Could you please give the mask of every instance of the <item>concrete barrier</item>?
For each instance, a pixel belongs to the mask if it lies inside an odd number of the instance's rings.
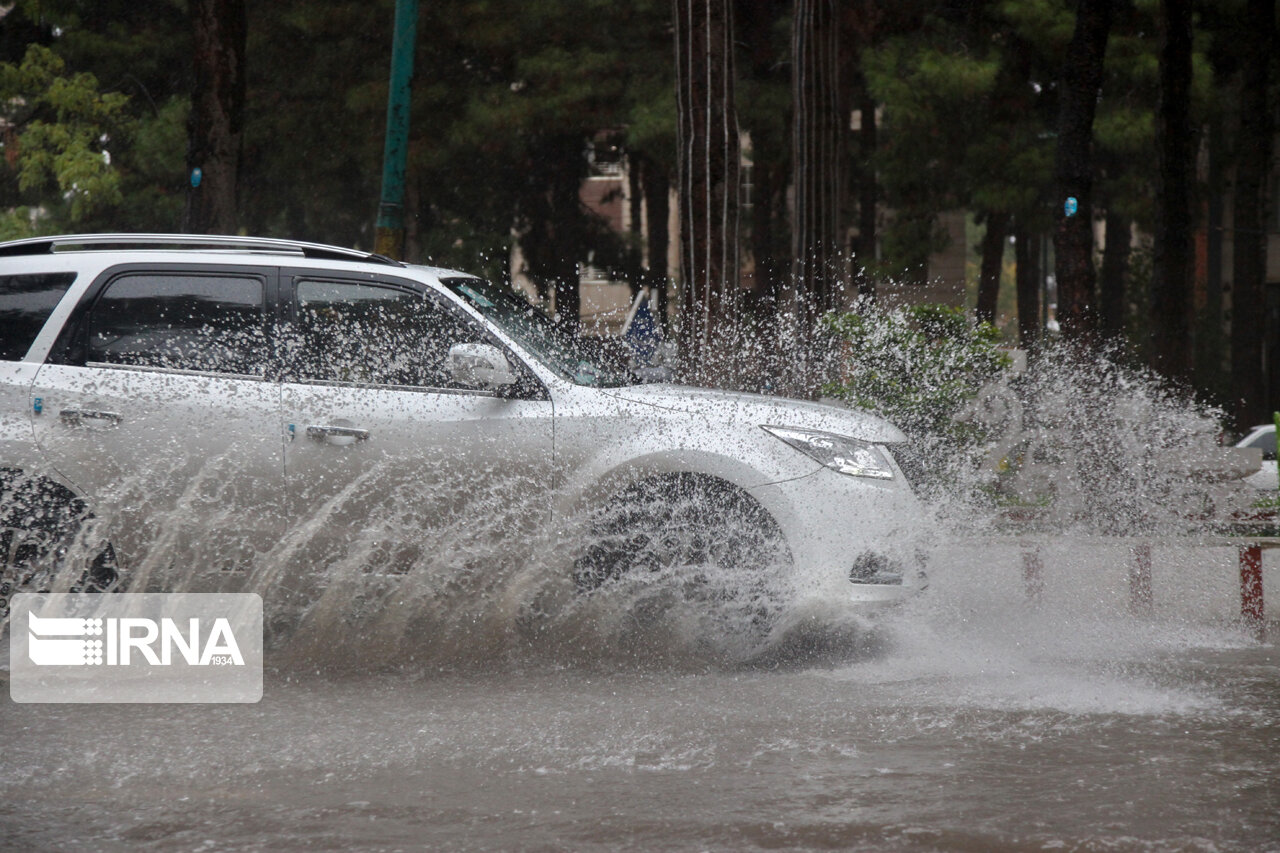
[[[1251,542],[1239,545],[1239,557],[1241,600],[1241,617],[1245,624],[1256,633],[1261,634],[1265,631],[1265,614],[1262,567],[1262,542]]]
[[[1265,591],[1280,589],[1280,537],[1218,537],[1187,542],[1101,537],[1082,539],[1035,537],[998,537],[971,545],[989,554],[1008,548],[1019,553],[1021,587],[1026,600],[1041,604],[1050,596],[1052,585],[1069,582],[1065,570],[1070,562],[1075,581],[1087,585],[1122,583],[1126,589],[1128,610],[1135,615],[1150,616],[1160,603],[1188,617],[1202,602],[1207,617],[1215,619],[1229,618],[1259,638],[1265,638],[1267,626]],[[1106,563],[1117,568],[1121,561],[1125,564],[1123,579],[1098,566]],[[1275,555],[1272,560],[1263,560],[1266,553]]]

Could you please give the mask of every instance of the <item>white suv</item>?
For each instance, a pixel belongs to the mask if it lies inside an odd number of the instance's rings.
[[[322,570],[327,554],[350,553],[353,540],[378,543],[363,552],[364,571],[412,572],[425,555],[397,546],[395,530],[449,526],[482,527],[515,547],[576,520],[582,525],[565,550],[565,570],[584,596],[633,576],[652,577],[691,564],[704,584],[718,567],[781,575],[799,597],[835,605],[895,601],[920,584],[921,509],[890,449],[905,437],[882,418],[833,406],[662,384],[638,385],[508,289],[470,275],[398,262],[357,251],[283,240],[179,235],[94,235],[41,238],[0,244],[0,465],[3,595],[22,588],[108,587],[262,590],[265,595]]]

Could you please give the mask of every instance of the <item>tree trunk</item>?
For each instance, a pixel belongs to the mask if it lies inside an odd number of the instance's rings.
[[[586,215],[580,197],[581,186],[586,174],[586,161],[582,154],[582,137],[572,131],[547,135],[530,143],[531,156],[527,174],[531,191],[521,201],[520,217],[523,227],[519,240],[527,271],[543,297],[549,292],[554,295],[555,318],[567,331],[578,333],[581,313],[579,263],[586,259],[588,250]]]
[[[989,212],[986,217],[986,232],[983,238],[981,250],[982,254],[977,297],[976,316],[980,322],[995,324],[998,302],[1000,281],[1003,264],[1004,249],[1009,223],[1009,215],[1002,212]]]
[[[1249,0],[1241,47],[1243,73],[1234,202],[1232,310],[1231,314],[1232,380],[1236,425],[1240,429],[1269,420],[1269,411],[1274,402],[1268,398],[1263,360],[1266,258],[1265,209],[1265,179],[1269,173],[1272,136],[1271,103],[1268,98],[1271,55],[1275,40],[1274,0]]]
[[[628,232],[629,242],[626,248],[625,260],[626,264],[625,276],[634,299],[644,285],[643,240],[643,209],[644,205],[643,182],[643,171],[650,166],[640,158],[628,154],[628,166],[627,170],[628,192],[627,198],[629,227]]]
[[[770,155],[775,152],[764,153],[753,138],[753,153],[755,157],[753,172],[753,195],[751,213],[751,252],[755,270],[755,300],[761,305],[776,306],[791,272],[790,265],[787,261],[789,241],[786,231],[788,223],[785,203],[789,181],[787,167],[778,165]]]
[[[1019,223],[1014,230],[1015,239],[1016,287],[1019,339],[1022,349],[1033,351],[1038,343],[1041,329],[1040,284],[1040,272],[1038,268],[1040,238]]]
[[[1099,286],[1099,326],[1103,337],[1109,340],[1118,341],[1123,337],[1125,330],[1126,279],[1130,254],[1130,223],[1128,219],[1109,209],[1105,221],[1105,242]]]
[[[1093,264],[1092,203],[1093,166],[1092,155],[1092,131],[1098,95],[1102,85],[1104,57],[1112,18],[1112,0],[1079,0],[1073,36],[1061,77],[1060,109],[1055,170],[1058,190],[1054,239],[1056,261],[1055,272],[1058,288],[1058,317],[1064,339],[1088,342],[1091,336],[1095,276]],[[1065,210],[1069,199],[1075,199],[1074,211]]]
[[[1161,0],[1160,12],[1159,78],[1160,88],[1156,119],[1156,138],[1158,173],[1150,305],[1152,329],[1151,366],[1169,378],[1190,380],[1194,349],[1191,345],[1192,275],[1194,266],[1192,185],[1194,178],[1195,134],[1190,115],[1192,71],[1192,0]]]
[[[751,265],[753,269],[752,286],[743,292],[748,300],[743,309],[760,317],[775,315],[783,294],[792,277],[790,219],[787,205],[791,176],[790,115],[773,117],[778,122],[767,127],[753,127],[751,138],[751,199],[743,198],[744,218],[748,224]],[[776,24],[790,8],[793,0],[736,0],[734,7],[739,56],[747,61],[741,73],[755,85],[769,89],[788,84],[792,69],[789,47],[776,38]]]
[[[793,59],[792,90],[794,107],[792,178],[793,196],[792,262],[797,314],[807,332],[817,316],[837,306],[842,263],[840,229],[843,181],[841,177],[842,131],[845,120],[841,102],[837,19],[834,0],[795,0],[793,19]]]
[[[854,261],[858,275],[860,296],[875,299],[875,278],[867,269],[876,261],[878,209],[878,189],[874,162],[877,146],[876,102],[866,90],[864,82],[864,92],[859,102],[860,126],[858,145],[859,176],[858,195],[858,238]]]
[[[739,301],[739,182],[740,148],[734,93],[732,14],[730,0],[674,0],[677,76],[679,189],[681,234],[681,280],[683,291],[680,337],[681,370],[686,379],[699,382],[726,381],[733,377],[733,326]]]
[[[646,277],[651,286],[656,288],[658,303],[658,322],[664,333],[667,327],[669,275],[668,262],[669,236],[669,199],[670,183],[667,175],[654,161],[645,158],[643,168],[643,189],[648,228],[647,233],[648,268]]]
[[[187,169],[189,177],[183,221],[184,232],[234,234],[237,230],[237,188],[246,91],[245,62],[247,31],[245,0],[191,0],[190,9],[194,38],[194,84],[188,127]]]
[[[1227,118],[1221,109],[1210,112],[1205,149],[1207,164],[1205,211],[1205,303],[1196,336],[1195,387],[1203,389],[1212,389],[1224,398],[1229,397],[1230,381],[1230,346],[1224,311],[1224,215],[1226,209],[1223,188],[1227,185],[1228,137]],[[1234,73],[1227,73],[1222,62],[1213,62],[1213,90],[1219,92],[1230,89]]]
[[[540,225],[545,231],[549,251],[544,258],[543,273],[550,279],[554,294],[555,314],[561,325],[571,333],[578,334],[581,326],[581,300],[579,263],[585,256],[583,249],[585,242],[580,232],[582,215],[580,194],[581,176],[568,168],[555,171],[547,192],[550,199],[548,218]],[[564,157],[579,155],[578,145],[571,149],[566,146]]]

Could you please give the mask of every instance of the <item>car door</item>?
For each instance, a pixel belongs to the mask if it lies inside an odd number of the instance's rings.
[[[4,474],[8,471],[38,468],[38,454],[32,443],[31,426],[32,411],[30,389],[38,365],[24,360],[47,321],[76,278],[76,273],[70,271],[17,273],[6,270],[0,276],[0,490],[6,486]],[[0,542],[0,565],[4,560],[4,546]],[[0,518],[9,515],[0,507]]]
[[[48,463],[88,499],[95,514],[104,518],[118,555],[126,565],[132,589],[231,589],[267,562],[287,520],[281,496],[283,481],[283,437],[280,431],[280,387],[270,374],[269,306],[275,275],[261,268],[138,265],[107,270],[90,288],[33,381],[34,438]]]
[[[296,547],[308,553],[307,564],[357,575],[417,574],[440,579],[452,573],[490,568],[495,550],[510,552],[531,537],[548,516],[552,458],[552,403],[543,386],[508,352],[523,390],[507,397],[451,380],[444,363],[454,344],[497,343],[484,326],[445,297],[420,283],[385,276],[347,277],[301,271],[281,276],[292,302],[284,348],[289,353],[283,387],[286,475]]]

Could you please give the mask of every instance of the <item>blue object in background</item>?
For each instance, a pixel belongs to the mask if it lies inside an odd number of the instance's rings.
[[[201,185],[203,175],[201,167],[195,167],[191,170],[190,177],[190,183],[193,188],[197,188]]]
[[[1078,200],[1074,197],[1068,197],[1064,204],[1064,215],[1069,218],[1074,216],[1078,211]]]
[[[647,300],[642,299],[625,334],[624,338],[634,352],[637,364],[647,365],[651,363],[661,336]]]

